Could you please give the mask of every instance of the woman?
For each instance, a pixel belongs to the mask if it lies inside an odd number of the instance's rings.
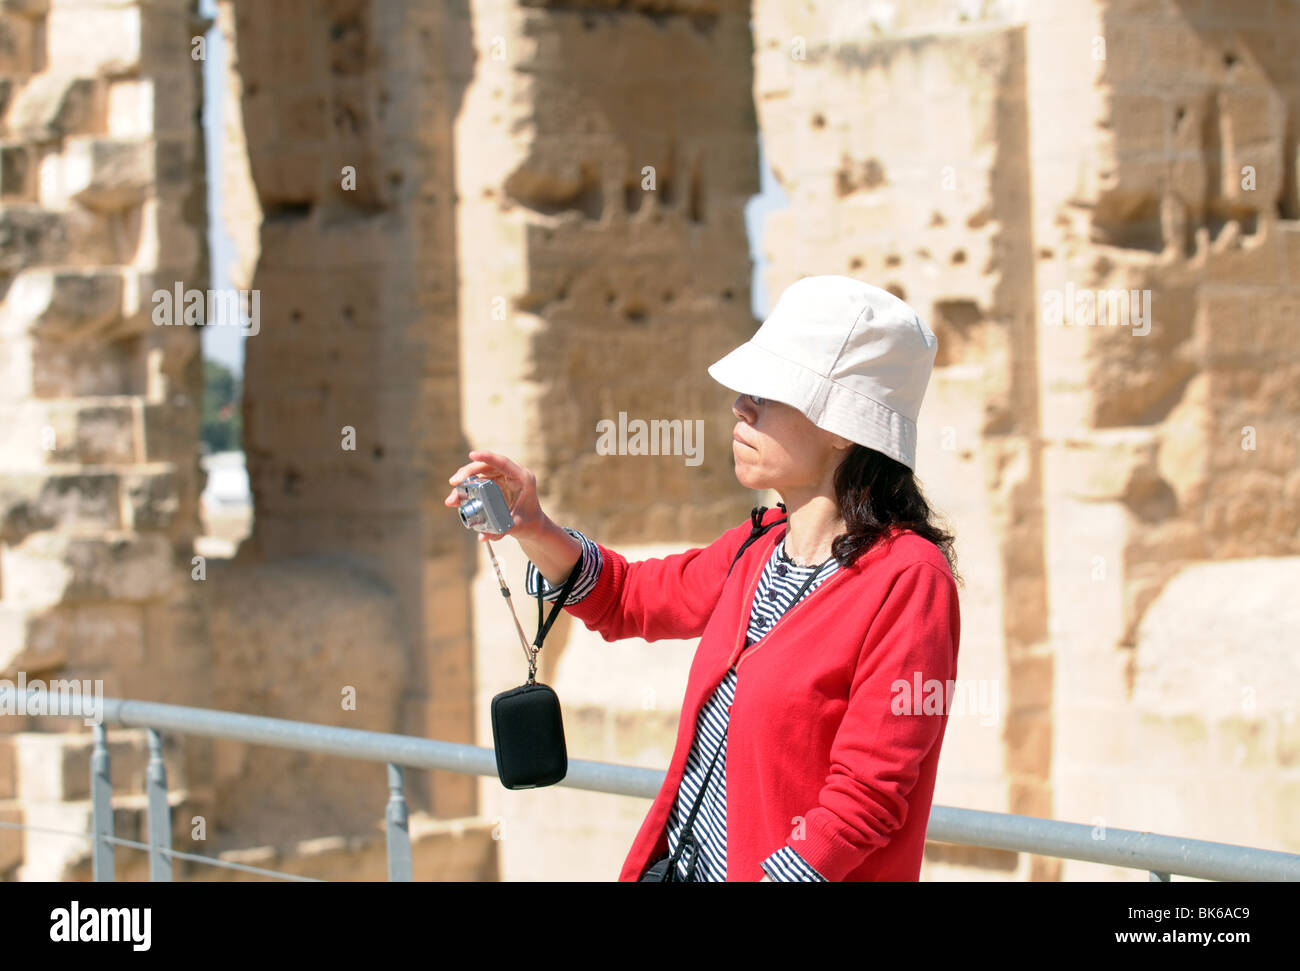
[[[606,638],[701,638],[691,667],[672,763],[619,876],[621,881],[638,881],[654,863],[667,859],[678,880],[845,881],[917,880],[957,659],[960,623],[951,536],[936,525],[914,477],[916,422],[938,341],[910,307],[886,291],[843,276],[814,276],[791,284],[754,337],[708,368],[718,382],[737,392],[733,452],[737,479],[746,489],[778,491],[787,514],[762,509],[705,548],[633,563],[575,530],[554,524],[539,508],[535,475],[501,455],[476,450],[450,482],[478,473],[496,479],[512,508],[514,535],[529,558],[528,591],[535,595],[540,571],[549,600],[575,569],[580,573],[564,608]]]

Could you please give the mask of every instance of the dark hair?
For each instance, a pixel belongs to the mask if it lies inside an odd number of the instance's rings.
[[[965,584],[956,569],[955,536],[939,526],[912,470],[900,462],[878,451],[855,443],[835,472],[834,485],[841,516],[848,530],[833,540],[832,553],[843,567],[849,565],[883,538],[891,526],[910,530],[936,545],[944,555],[954,579],[960,584]]]

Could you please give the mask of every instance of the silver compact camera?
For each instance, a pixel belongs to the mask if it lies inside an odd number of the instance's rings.
[[[514,522],[501,489],[493,479],[480,475],[472,475],[456,486],[460,500],[457,511],[465,528],[481,532],[503,534],[513,527]]]

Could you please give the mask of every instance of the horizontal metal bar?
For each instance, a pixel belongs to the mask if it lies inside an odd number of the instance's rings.
[[[407,767],[442,770],[488,776],[497,776],[495,752],[491,748],[384,733],[159,703],[104,698],[104,723],[126,727],[151,728],[378,762],[389,762]],[[581,760],[569,759],[567,776],[559,785],[582,789],[654,799],[665,776],[664,771]]]
[[[999,849],[1214,880],[1269,881],[1300,881],[1300,855],[1228,844],[1108,828],[1103,839],[1094,838],[1094,826],[1063,821],[933,805],[927,832],[928,840]],[[493,748],[159,703],[103,698],[103,717],[105,724],[156,729],[419,768],[493,776],[498,772]],[[665,771],[571,759],[568,774],[558,786],[645,798],[655,798],[666,775]],[[79,709],[68,716],[82,716]]]
[[[1094,837],[1095,826],[1063,821],[933,805],[927,832],[927,840],[972,845],[1221,881],[1300,881],[1300,855],[1235,845],[1106,827],[1102,840]]]

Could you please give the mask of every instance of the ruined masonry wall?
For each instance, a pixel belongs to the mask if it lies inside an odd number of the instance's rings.
[[[201,133],[197,118],[201,64],[190,57],[190,38],[204,29],[183,0],[134,4],[93,0],[32,0],[0,8],[0,446],[0,677],[103,679],[105,694],[192,704],[209,703],[210,644],[195,586],[187,579],[202,478],[197,460],[201,377],[197,329],[153,326],[151,294],[158,288],[205,287],[205,212]],[[21,767],[12,738],[0,740],[13,771],[0,774],[0,816],[20,818],[26,803],[61,792]],[[61,733],[84,731],[79,720],[41,717],[5,727]],[[64,842],[37,857],[54,872],[86,851]],[[10,830],[0,835],[0,873],[14,865],[24,852]],[[57,779],[79,737],[69,733],[44,763]],[[188,785],[203,785],[207,770],[199,750]],[[88,805],[73,798],[63,809],[76,814]]]

